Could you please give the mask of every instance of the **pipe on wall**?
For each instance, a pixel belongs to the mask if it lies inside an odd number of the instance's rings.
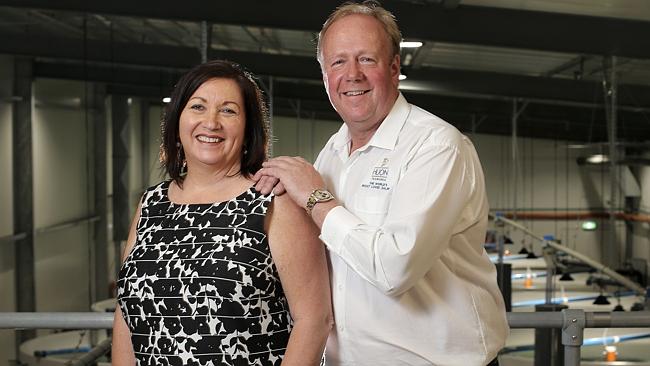
[[[605,211],[577,211],[569,212],[537,211],[531,212],[521,211],[517,211],[516,216],[518,220],[575,220],[598,219],[605,219],[609,218],[609,213]],[[650,223],[650,215],[640,214],[636,214],[621,212],[614,212],[614,218],[620,220],[638,222],[645,222]],[[500,212],[501,215],[506,218],[511,219],[515,216],[513,212]]]

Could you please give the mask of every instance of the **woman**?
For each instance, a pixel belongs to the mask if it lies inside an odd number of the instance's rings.
[[[118,305],[114,320],[112,357],[114,365],[159,365],[316,365],[320,363],[331,322],[329,283],[324,249],[317,236],[317,230],[302,208],[297,207],[288,196],[264,196],[253,189],[252,175],[260,168],[267,151],[266,111],[260,90],[249,74],[235,64],[224,61],[212,61],[196,67],[183,76],[175,88],[163,121],[161,154],[164,168],[171,179],[146,190],[133,221],[118,282]]]

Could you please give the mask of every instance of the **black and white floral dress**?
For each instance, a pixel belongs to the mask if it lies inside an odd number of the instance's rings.
[[[252,188],[229,201],[212,204],[178,204],[170,202],[168,196],[169,180],[147,189],[144,195],[135,246],[124,262],[118,277],[118,303],[129,328],[138,365],[279,365],[285,352],[292,324],[288,305],[270,251],[264,227],[264,220],[272,196],[261,195]]]

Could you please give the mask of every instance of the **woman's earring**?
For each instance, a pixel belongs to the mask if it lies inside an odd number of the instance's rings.
[[[177,150],[177,163],[179,166],[179,174],[183,175],[185,170],[186,172],[187,162],[185,158],[184,159],[183,148],[180,142],[177,142],[176,145],[178,149]]]

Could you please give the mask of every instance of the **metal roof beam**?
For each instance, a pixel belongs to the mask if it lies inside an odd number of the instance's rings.
[[[0,38],[4,40],[0,44],[0,53],[26,55],[37,57],[53,58],[75,60],[83,62],[101,62],[113,64],[125,64],[159,68],[188,69],[200,62],[199,50],[193,47],[169,46],[151,44],[114,42],[94,40],[89,40],[84,43],[84,39],[50,38],[12,35],[0,33]],[[260,74],[298,78],[321,79],[320,69],[315,58],[251,52],[218,50],[211,49],[209,59],[228,59],[239,63],[255,73]]]
[[[396,15],[405,38],[445,42],[460,43],[595,55],[610,55],[646,59],[650,58],[650,37],[640,37],[644,34],[650,34],[650,22],[613,18],[498,8],[461,5],[451,9],[435,4],[424,2],[385,0],[384,5]],[[307,11],[299,11],[306,7],[303,0],[268,1],[242,0],[228,4],[226,12],[222,2],[214,1],[186,0],[181,7],[175,1],[142,0],[134,7],[132,1],[118,0],[100,2],[81,0],[0,0],[0,6],[71,11],[128,16],[193,21],[207,21],[218,24],[230,24],[310,31],[318,31],[327,16],[333,9],[332,3],[323,1],[310,2]],[[297,10],[301,16],[295,16]]]
[[[409,71],[409,78],[401,83],[403,89],[415,92],[449,95],[462,95],[482,99],[488,98],[509,99],[515,98],[534,99],[540,102],[545,101],[551,104],[572,103],[581,103],[589,105],[599,105],[603,104],[602,87],[599,82],[592,81],[518,75],[490,72],[433,68],[422,68]],[[638,85],[619,85],[620,92],[619,105],[625,109],[641,109],[650,107],[650,87]]]
[[[411,69],[408,79],[402,82],[403,90],[430,94],[467,96],[480,99],[493,98],[500,99],[517,98],[597,104],[602,104],[602,89],[600,83],[592,81],[529,76],[476,71],[430,68]],[[38,57],[61,59],[60,63],[64,64],[72,60],[79,64],[98,63],[108,64],[112,69],[117,66],[132,65],[156,70],[156,75],[162,70],[184,71],[200,62],[199,51],[192,47],[184,47],[121,43],[102,41],[87,41],[84,48],[83,40],[54,39],[30,37],[1,37],[5,40],[0,43],[0,53],[17,54]],[[302,79],[321,80],[320,68],[313,57],[281,55],[250,52],[211,50],[210,59],[220,58],[232,60],[245,66],[255,74]],[[619,105],[623,108],[650,108],[650,87],[637,85],[620,85],[620,96]]]

